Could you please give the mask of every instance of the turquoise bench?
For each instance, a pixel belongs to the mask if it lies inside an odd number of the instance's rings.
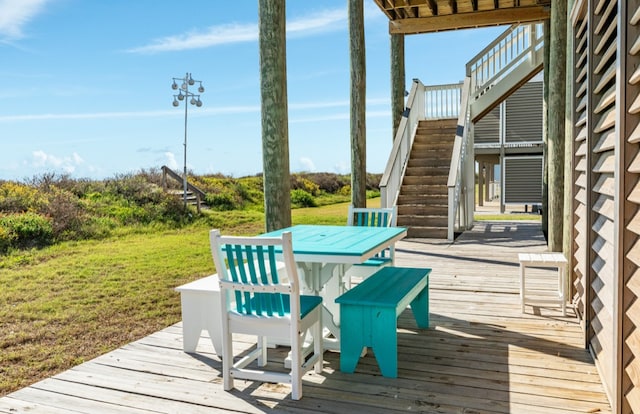
[[[372,347],[383,377],[397,377],[397,318],[409,304],[419,328],[429,328],[428,279],[431,269],[423,268],[384,267],[353,288],[349,290],[335,300],[340,306],[341,324],[340,353],[340,371],[353,374],[364,347]]]

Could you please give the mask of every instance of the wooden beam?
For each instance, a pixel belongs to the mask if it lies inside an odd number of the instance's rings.
[[[395,11],[393,8],[389,9],[385,7],[386,0],[374,0],[374,1],[385,15],[392,21],[395,17]]]
[[[509,8],[495,10],[428,17],[414,18],[399,20],[393,20],[389,22],[389,34],[416,34],[468,28],[472,28],[528,22],[539,21],[549,18],[550,14],[549,9],[541,6],[529,6],[531,7]]]

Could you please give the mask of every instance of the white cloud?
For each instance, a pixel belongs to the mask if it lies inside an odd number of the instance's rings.
[[[80,164],[84,163],[84,160],[75,152],[70,156],[59,157],[59,156],[48,154],[41,150],[37,150],[32,153],[33,160],[32,158],[31,166],[38,169],[59,169],[67,173],[73,173]]]
[[[171,152],[165,152],[166,162],[167,167],[168,167],[173,170],[177,170],[178,166],[178,164],[175,156],[176,155]]]
[[[339,174],[346,174],[351,172],[351,167],[349,163],[344,161],[340,161],[334,165],[334,171]]]
[[[5,38],[2,40],[14,40],[24,37],[23,28],[31,22],[37,15],[41,13],[49,0],[0,0],[0,38]]]
[[[312,159],[307,157],[300,157],[298,161],[301,166],[300,171],[309,172],[315,172],[316,168],[314,163]]]
[[[126,50],[132,53],[155,53],[206,48],[218,45],[246,42],[254,42],[258,40],[258,23],[249,24],[229,24],[211,27],[202,31],[192,31],[187,33],[154,39],[150,44]],[[341,9],[321,11],[316,14],[297,19],[287,20],[287,34],[298,37],[323,32],[346,28],[346,9]]]

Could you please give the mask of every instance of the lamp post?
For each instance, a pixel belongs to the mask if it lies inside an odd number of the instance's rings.
[[[178,95],[174,94],[173,107],[179,107],[179,101],[185,101],[184,136],[184,160],[183,183],[183,197],[185,208],[187,204],[187,130],[188,108],[188,104],[195,105],[198,107],[202,107],[202,102],[200,99],[200,94],[204,93],[204,88],[201,81],[195,80],[192,78],[191,73],[187,72],[184,78],[172,78],[173,82],[171,86],[173,90],[178,90]],[[199,94],[195,94],[189,91],[189,86],[193,86],[197,82],[199,85],[197,90]],[[177,81],[181,83],[179,87]]]

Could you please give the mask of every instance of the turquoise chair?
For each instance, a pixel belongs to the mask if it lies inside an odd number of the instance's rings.
[[[386,208],[358,208],[350,205],[348,212],[347,225],[358,226],[383,227],[395,227],[397,222],[397,206]],[[351,285],[351,278],[354,277],[365,279],[374,273],[382,267],[394,265],[395,247],[391,245],[363,263],[351,266],[345,274],[345,279],[348,289]]]

